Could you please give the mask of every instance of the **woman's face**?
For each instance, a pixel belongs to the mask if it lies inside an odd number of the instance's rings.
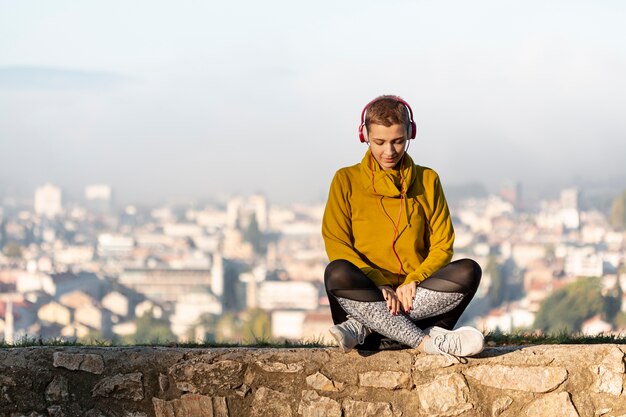
[[[405,152],[407,143],[407,130],[406,126],[399,124],[395,124],[388,127],[373,123],[367,131],[370,149],[372,154],[383,170],[389,170],[394,168],[401,159]]]

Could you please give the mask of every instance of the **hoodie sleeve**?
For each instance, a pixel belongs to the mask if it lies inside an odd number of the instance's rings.
[[[428,202],[432,209],[432,213],[428,221],[430,232],[430,246],[428,255],[417,269],[406,276],[405,283],[412,282],[421,282],[429,277],[435,272],[450,262],[453,254],[453,245],[455,235],[448,206],[444,194],[439,177],[435,174],[431,194],[428,198]]]
[[[323,216],[322,229],[322,233],[325,245],[326,251],[330,261],[338,259],[343,259],[352,263],[356,266],[371,280],[378,286],[391,285],[383,275],[381,271],[371,267],[365,262],[354,248],[354,239],[352,233],[351,211],[349,198],[350,190],[350,185],[339,170],[335,175],[332,181],[327,202]]]

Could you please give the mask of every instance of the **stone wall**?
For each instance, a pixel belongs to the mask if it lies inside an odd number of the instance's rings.
[[[88,347],[41,347],[0,349],[0,417],[30,416],[143,417],[202,417],[291,416],[316,417],[477,416],[545,416],[558,417],[581,416],[626,416],[626,395],[623,391],[624,375],[624,348],[617,345],[553,345],[531,347],[491,348],[462,364],[451,364],[444,357],[421,354],[413,350],[387,351],[367,354],[356,352],[345,354],[336,348],[320,349],[194,349],[151,347],[108,348]]]

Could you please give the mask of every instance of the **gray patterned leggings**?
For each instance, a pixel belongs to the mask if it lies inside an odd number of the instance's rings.
[[[461,259],[446,265],[417,286],[416,296],[409,314],[402,313],[398,316],[393,316],[388,310],[381,291],[362,271],[349,261],[343,260],[335,260],[328,265],[325,271],[325,284],[334,323],[338,324],[346,320],[349,314],[376,332],[367,338],[362,347],[366,349],[373,348],[378,345],[383,335],[411,346],[416,346],[425,335],[421,330],[435,325],[448,329],[452,329],[476,292],[482,273],[480,266],[472,259]]]

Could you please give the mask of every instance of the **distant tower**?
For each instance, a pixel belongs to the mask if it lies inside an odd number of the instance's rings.
[[[113,190],[111,186],[103,184],[89,185],[85,189],[85,196],[87,208],[98,214],[110,213],[112,207]]]
[[[240,220],[240,215],[242,203],[241,197],[236,197],[229,200],[227,204],[227,225],[230,229],[236,228]]]
[[[579,191],[575,188],[563,189],[560,196],[561,212],[561,219],[563,226],[567,229],[578,229],[580,225],[579,206]]]
[[[62,209],[62,193],[60,188],[48,183],[40,187],[35,190],[34,207],[36,213],[49,218],[53,218],[61,213]]]
[[[254,194],[249,199],[249,204],[252,211],[256,216],[257,223],[260,231],[265,232],[268,228],[269,218],[269,214],[268,205],[266,197],[260,194]]]
[[[214,252],[213,259],[211,269],[211,289],[213,293],[219,297],[222,297],[224,290],[224,271],[223,258],[219,252]]]

